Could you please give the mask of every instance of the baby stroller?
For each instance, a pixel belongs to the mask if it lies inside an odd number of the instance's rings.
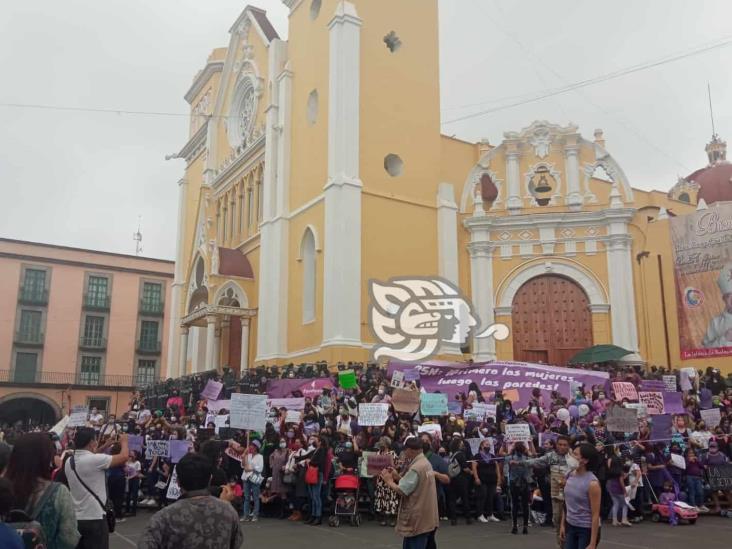
[[[347,517],[351,525],[358,527],[361,522],[361,517],[358,510],[359,492],[359,476],[351,469],[344,469],[342,474],[335,478],[335,502],[333,508],[333,513],[329,518],[328,522],[330,527],[337,527],[340,525],[341,517]]]

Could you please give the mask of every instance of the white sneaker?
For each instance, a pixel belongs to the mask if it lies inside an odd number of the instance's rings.
[[[488,517],[488,521],[493,522],[500,522],[502,521],[493,515],[492,515]]]
[[[487,523],[489,522],[488,519],[486,519],[484,515],[479,515],[481,516],[478,516],[477,520],[482,523]]]
[[[703,505],[698,508],[700,512],[705,513],[709,513],[710,511],[710,509],[704,505]]]

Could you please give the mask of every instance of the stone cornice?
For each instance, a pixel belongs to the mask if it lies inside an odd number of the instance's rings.
[[[249,318],[256,316],[257,312],[257,308],[243,308],[219,305],[205,305],[183,317],[180,322],[181,327],[189,326],[197,321],[205,318],[208,316],[235,316]]]
[[[264,132],[247,147],[230,163],[220,170],[216,171],[212,183],[212,187],[218,187],[237,170],[249,161],[259,155],[264,153],[266,139]]]
[[[539,215],[535,214],[521,214],[510,216],[488,216],[470,217],[464,220],[464,226],[470,230],[479,229],[487,229],[491,230],[504,229],[565,227],[569,226],[604,225],[614,222],[620,222],[627,223],[631,221],[636,210],[632,208],[617,208],[592,211],[543,213]]]
[[[185,100],[190,104],[200,92],[211,77],[217,72],[222,72],[224,65],[224,60],[216,60],[214,61],[208,61],[205,67],[198,73],[189,89],[184,96]]]
[[[205,148],[207,139],[207,130],[209,119],[207,119],[205,123],[198,129],[180,151],[177,155],[180,158],[184,158],[189,164],[199,152]]]

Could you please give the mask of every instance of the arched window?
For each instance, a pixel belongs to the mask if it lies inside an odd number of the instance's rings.
[[[316,262],[315,239],[312,230],[309,228],[306,230],[301,243],[301,256],[303,268],[303,323],[309,322],[315,319],[316,273]]]
[[[678,196],[678,200],[686,203],[690,203],[690,197],[688,193],[684,192],[683,192]]]

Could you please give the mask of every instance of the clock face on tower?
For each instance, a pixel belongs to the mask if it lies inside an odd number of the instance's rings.
[[[257,105],[257,93],[255,89],[252,75],[243,75],[236,86],[231,106],[227,129],[228,138],[231,146],[235,148],[240,146],[245,148],[250,141],[256,115]]]

